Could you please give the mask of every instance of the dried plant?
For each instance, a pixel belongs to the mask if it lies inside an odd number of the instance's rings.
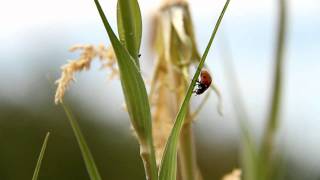
[[[226,175],[221,179],[223,180],[241,180],[241,170],[239,169],[234,169],[232,172]]]
[[[88,70],[90,67],[92,61],[96,58],[100,59],[101,64],[101,68],[107,68],[111,70],[111,75],[110,73],[109,79],[111,79],[118,75],[118,70],[116,67],[116,58],[113,51],[111,47],[107,48],[102,44],[101,44],[96,47],[92,45],[75,45],[69,49],[72,52],[77,51],[81,51],[80,57],[77,59],[71,60],[66,64],[61,67],[62,73],[60,78],[56,82],[57,86],[58,86],[56,91],[55,98],[55,103],[57,104],[62,101],[66,91],[69,86],[71,82],[75,81],[74,74],[81,71]]]
[[[197,48],[190,11],[186,0],[165,0],[161,8],[153,16],[151,42],[156,54],[155,68],[151,84],[151,91],[149,95],[153,112],[153,136],[155,145],[157,164],[160,164],[166,143],[171,131],[176,115],[185,96],[191,79],[190,72],[197,64],[200,60],[200,56]],[[178,167],[181,179],[197,179],[201,176],[196,163],[195,150],[192,129],[192,122],[208,98],[206,95],[203,101],[194,113],[188,110],[186,117],[186,121],[181,132],[179,156],[180,163]]]
[[[163,5],[155,15],[153,21],[153,29],[152,42],[157,58],[155,64],[156,64],[151,84],[151,90],[149,97],[151,101],[153,113],[153,136],[155,145],[157,164],[159,165],[161,161],[168,137],[169,137],[174,121],[176,115],[182,102],[191,79],[189,72],[191,67],[200,59],[195,42],[193,31],[192,23],[188,6],[187,1],[164,1]],[[186,130],[182,134],[188,133],[187,138],[183,138],[180,142],[180,149],[179,153],[180,165],[184,164],[184,166],[178,166],[182,179],[196,179],[197,169],[193,140],[193,136],[191,126],[190,112],[188,111],[187,119],[185,124]],[[190,154],[181,153],[187,151],[182,148],[191,148]],[[191,147],[184,147],[187,143],[191,145]]]
[[[183,180],[191,180],[202,179],[196,160],[192,129],[193,118],[199,112],[199,108],[193,113],[189,108],[189,103],[194,87],[202,69],[216,33],[230,1],[227,0],[216,24],[204,53],[201,59],[196,46],[192,22],[187,2],[182,0],[166,1],[155,16],[154,23],[153,47],[158,57],[151,84],[151,90],[148,98],[144,82],[140,68],[139,57],[141,41],[142,26],[140,9],[137,0],[127,1],[119,0],[117,11],[119,39],[114,33],[100,5],[99,0],[94,0],[114,51],[106,49],[102,46],[96,47],[89,45],[72,47],[71,51],[82,50],[80,58],[72,61],[62,67],[62,76],[57,81],[58,86],[55,98],[56,103],[62,102],[63,97],[67,88],[74,79],[74,73],[89,69],[93,59],[99,58],[103,67],[109,67],[112,71],[111,75],[117,74],[118,70],[126,102],[126,108],[129,114],[133,130],[138,140],[140,147],[140,155],[145,166],[146,179],[157,180],[173,180],[177,178]],[[100,177],[91,155],[78,126],[66,105],[64,107],[77,138],[91,178]],[[196,68],[195,74],[191,77],[190,72],[191,68]],[[216,87],[212,88],[220,95]],[[114,67],[117,60],[118,69]],[[179,173],[176,177],[177,167]]]

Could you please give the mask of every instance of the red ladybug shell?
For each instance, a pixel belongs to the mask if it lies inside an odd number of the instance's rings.
[[[211,76],[207,70],[202,70],[200,76],[200,83],[205,84],[203,85],[210,86],[212,81],[212,80]]]

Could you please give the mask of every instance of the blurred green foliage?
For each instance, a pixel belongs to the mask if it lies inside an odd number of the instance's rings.
[[[51,132],[50,138],[39,175],[39,179],[80,180],[85,180],[89,179],[79,148],[71,128],[61,107],[53,105],[53,102],[48,102],[46,106],[42,106],[33,112],[27,110],[22,107],[2,103],[0,107],[0,140],[1,144],[0,153],[0,175],[1,179],[10,180],[31,179],[34,169],[43,141],[43,137],[47,130]],[[77,106],[76,103],[71,103],[75,110],[74,113],[77,117],[88,144],[94,157],[100,173],[103,178],[114,180],[125,179],[144,179],[144,174],[143,165],[139,155],[139,147],[134,137],[130,135],[129,127],[127,132],[122,132],[107,124],[91,119],[96,116],[89,113],[82,107]],[[217,179],[236,166],[237,152],[236,145],[226,146],[222,147],[210,148],[201,139],[197,139],[199,148],[198,153],[200,164],[204,177]],[[119,121],[129,121],[125,119],[119,119]]]

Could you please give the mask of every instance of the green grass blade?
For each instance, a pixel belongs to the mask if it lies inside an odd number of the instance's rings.
[[[200,72],[203,66],[215,36],[218,30],[220,24],[222,20],[224,14],[227,8],[230,1],[231,0],[227,0],[221,13],[213,31],[211,35],[210,39],[203,55],[201,59],[195,74],[189,87],[187,93],[176,118],[174,126],[168,139],[162,160],[160,169],[159,178],[161,180],[176,180],[177,158],[177,146],[179,138],[179,135],[184,122],[188,107],[194,87],[198,78],[200,74]]]
[[[272,100],[271,109],[269,113],[267,128],[267,133],[273,134],[276,130],[279,122],[279,114],[281,102],[283,74],[284,66],[284,57],[286,26],[287,18],[286,1],[284,0],[280,0],[279,3],[279,21],[278,28],[276,52],[275,59],[275,65],[274,70],[275,68],[274,80],[273,93]]]
[[[241,151],[241,168],[244,180],[254,180],[259,179],[257,175],[258,175],[258,153],[254,139],[253,141],[252,133],[250,130],[248,122],[249,121],[249,117],[244,104],[243,95],[241,91],[233,63],[234,59],[232,55],[232,51],[227,40],[226,36],[224,36],[221,51],[223,63],[224,70],[226,79],[226,82],[228,82],[228,88],[230,91],[231,99],[233,99],[232,104],[234,108],[239,124],[241,132],[241,146],[242,144]]]
[[[98,1],[99,0],[94,0],[110,40],[116,55],[120,73],[120,77],[125,99],[131,122],[137,134],[139,140],[140,146],[141,156],[144,162],[145,169],[147,178],[157,179],[157,169],[153,144],[152,135],[151,113],[146,88],[138,67],[134,60],[130,55],[127,49],[123,47],[121,43],[113,31]]]
[[[272,159],[275,137],[280,119],[279,115],[280,115],[281,102],[282,98],[283,75],[285,59],[284,56],[286,35],[287,21],[287,9],[286,0],[279,0],[279,17],[277,37],[277,42],[275,58],[275,64],[274,71],[275,69],[273,90],[271,106],[268,119],[263,138],[260,153],[260,166],[262,173],[261,173],[263,177],[259,179],[264,178],[266,180],[271,178],[276,170],[273,165],[271,159]]]
[[[254,142],[252,138],[248,128],[247,129],[247,124],[242,124],[244,123],[243,120],[239,120],[241,121],[242,125],[240,125],[242,130],[241,139],[242,143],[241,152],[241,160],[242,166],[243,176],[245,180],[255,180],[260,178],[257,178],[259,173],[258,172],[258,154],[255,143]]]
[[[38,176],[40,169],[42,161],[46,148],[47,144],[50,134],[50,132],[47,132],[47,133],[42,146],[38,159],[34,172],[32,179],[33,180],[37,180],[38,178]]]
[[[272,106],[270,114],[270,128],[272,129],[276,129],[278,124],[279,118],[279,114],[281,99],[282,87],[284,64],[284,55],[286,32],[287,17],[286,2],[285,0],[280,0],[279,5],[280,7],[280,11],[278,35],[277,40],[278,38],[277,46],[276,50],[277,50],[275,58],[276,63],[275,70],[275,75],[273,95]]]
[[[120,40],[124,45],[127,49],[130,54],[135,60],[139,67],[139,65],[138,56],[140,48],[141,41],[142,35],[142,25],[141,14],[138,2],[137,0],[118,0],[117,9],[117,19],[118,31]]]
[[[83,160],[84,158],[85,165],[91,180],[101,180],[101,177],[99,173],[95,163],[92,155],[88,146],[82,133],[78,123],[74,117],[73,114],[69,108],[63,103],[62,102],[62,106],[66,114],[73,131],[79,146],[82,154]]]

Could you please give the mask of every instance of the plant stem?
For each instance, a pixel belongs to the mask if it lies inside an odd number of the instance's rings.
[[[155,148],[151,147],[148,146],[152,144],[150,143],[145,143],[141,142],[140,145],[140,155],[143,161],[146,177],[147,180],[157,180],[157,171],[153,171],[157,169],[157,167],[155,161],[155,156],[154,149]]]
[[[152,131],[151,116],[149,104],[147,95],[140,72],[137,72],[133,65],[131,61],[131,57],[126,48],[123,47],[121,43],[116,36],[111,27],[104,13],[98,0],[94,0],[100,16],[104,25],[110,40],[115,51],[120,72],[120,76],[128,110],[131,120],[133,126],[137,134],[140,146],[140,154],[142,158],[144,164],[146,176],[146,180],[157,180],[158,176],[155,155],[155,151],[153,146]],[[129,73],[134,74],[135,78],[130,77],[125,73]],[[131,95],[132,93],[136,93],[135,95]]]
[[[181,180],[196,180],[198,170],[197,165],[196,159],[195,146],[193,137],[192,124],[192,117],[190,113],[190,109],[186,114],[186,118],[185,122],[182,127],[181,132],[179,139],[179,145],[178,156],[179,154],[178,162],[179,160],[178,165],[179,173]],[[178,85],[177,89],[179,89],[179,87],[183,87],[183,91],[181,92],[186,92],[189,86],[187,81],[185,81],[184,77],[178,74],[176,74],[178,79],[181,84]],[[186,93],[177,93],[177,97],[178,105],[182,103]],[[188,68],[189,67],[185,66],[181,68],[181,73],[187,74],[188,80],[189,78],[189,73]],[[181,60],[186,60],[184,59],[179,59],[179,60],[181,64]],[[176,108],[179,109],[179,107]]]
[[[279,0],[279,15],[277,45],[275,59],[275,70],[273,91],[272,102],[266,129],[263,139],[261,150],[261,163],[265,164],[266,170],[264,173],[266,173],[266,178],[268,179],[270,173],[271,167],[271,158],[274,141],[275,136],[279,122],[279,116],[281,101],[282,90],[283,72],[284,57],[285,39],[287,16],[286,4],[285,0]]]
[[[38,178],[39,173],[42,162],[42,161],[46,148],[50,134],[50,132],[47,132],[46,137],[45,135],[45,139],[42,146],[38,159],[36,167],[34,171],[34,173],[32,179],[33,180],[37,180]]]
[[[102,180],[95,162],[90,150],[86,142],[79,125],[73,114],[70,109],[66,104],[62,103],[62,106],[67,116],[67,118],[69,122],[74,133],[76,139],[80,148],[83,159],[84,160],[87,171],[91,180]]]
[[[193,136],[192,123],[193,122],[189,121],[184,124],[181,131],[180,138],[180,145],[179,156],[181,175],[183,180],[195,180],[197,177],[197,172],[198,168],[197,168],[195,148]]]

